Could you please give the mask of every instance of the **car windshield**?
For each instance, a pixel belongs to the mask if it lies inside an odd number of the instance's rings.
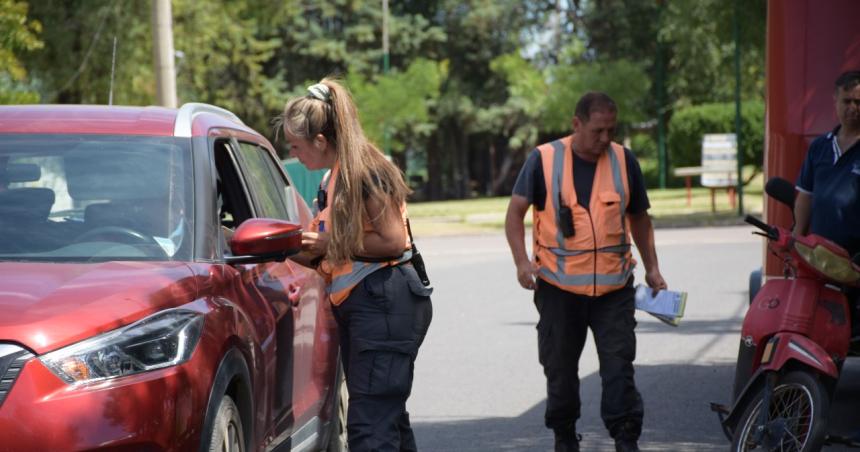
[[[0,260],[50,261],[171,260],[190,260],[192,245],[192,173],[190,142],[187,138],[85,135],[0,135]]]

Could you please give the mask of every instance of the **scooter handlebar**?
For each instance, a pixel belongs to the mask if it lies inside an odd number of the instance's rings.
[[[764,232],[769,239],[775,240],[779,237],[779,233],[777,228],[770,226],[764,222],[750,215],[746,215],[744,221],[758,228]]]

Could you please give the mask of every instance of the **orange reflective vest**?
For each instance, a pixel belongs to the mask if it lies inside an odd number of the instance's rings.
[[[354,287],[367,276],[375,271],[388,266],[397,265],[409,261],[412,256],[411,245],[407,231],[404,247],[404,252],[400,257],[382,262],[348,261],[336,264],[324,258],[317,270],[327,282],[327,292],[332,304],[339,305],[348,297]],[[331,208],[336,195],[336,184],[338,169],[337,162],[321,184],[325,189],[327,200],[325,208],[316,214],[309,230],[316,232],[329,231],[331,226]],[[400,207],[404,230],[407,230],[406,221],[407,216],[405,203]],[[364,218],[364,232],[373,232],[374,228],[369,220]]]
[[[539,146],[547,194],[544,210],[533,209],[534,221],[534,246],[535,260],[539,267],[539,277],[551,284],[569,292],[591,296],[599,296],[624,287],[636,264],[632,256],[626,216],[626,209],[629,202],[629,190],[624,149],[619,144],[612,142],[610,148],[598,158],[588,210],[578,203],[573,178],[572,135],[556,141]],[[559,225],[559,213],[560,203],[571,209],[575,234],[565,238]]]

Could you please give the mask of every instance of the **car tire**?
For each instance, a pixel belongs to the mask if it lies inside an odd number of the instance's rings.
[[[345,379],[342,374],[342,372],[338,372],[339,376],[338,381],[338,385],[333,416],[330,426],[329,441],[325,451],[328,452],[348,452],[346,421],[347,421],[348,401],[348,394]]]
[[[212,430],[210,435],[209,452],[245,452],[245,436],[241,418],[238,408],[231,397],[228,395],[224,395],[221,400],[212,426]]]

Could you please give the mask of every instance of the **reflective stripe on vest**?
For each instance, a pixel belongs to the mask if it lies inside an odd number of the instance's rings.
[[[547,197],[543,210],[533,209],[535,258],[540,267],[538,274],[544,280],[562,289],[579,294],[597,296],[616,290],[624,286],[631,275],[636,262],[632,257],[626,219],[626,209],[629,197],[624,151],[623,147],[615,143],[598,159],[588,211],[578,203],[573,181],[573,155],[571,147],[573,135],[539,146],[544,173]],[[565,238],[559,224],[561,202],[572,210],[575,233],[573,237]]]
[[[317,271],[327,280],[328,284],[326,289],[332,304],[339,305],[348,297],[354,287],[370,274],[382,268],[408,262],[412,256],[411,246],[407,232],[404,252],[399,258],[384,262],[364,262],[348,260],[340,264],[335,264],[324,258]],[[331,210],[336,194],[336,182],[338,171],[337,162],[320,185],[326,187],[327,206],[316,215],[311,226],[311,231],[318,232],[321,221],[325,226],[326,231],[331,231]],[[406,208],[405,203],[400,208],[404,231],[406,230]],[[366,219],[364,223],[364,232],[374,231],[372,224]]]

